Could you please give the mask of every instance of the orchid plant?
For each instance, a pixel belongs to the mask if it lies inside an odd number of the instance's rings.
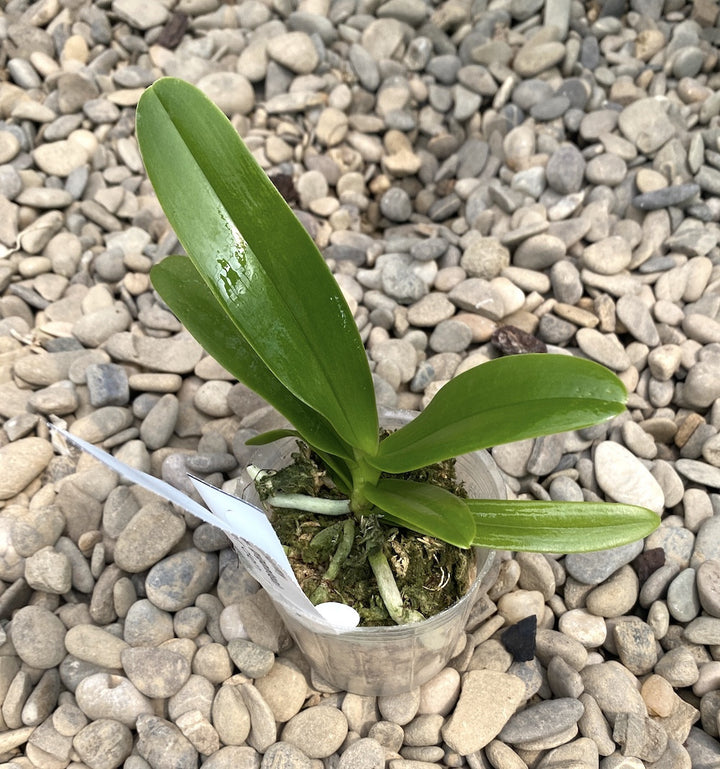
[[[400,474],[478,449],[597,424],[623,412],[627,395],[622,382],[609,370],[591,361],[561,354],[527,354],[494,359],[464,372],[443,386],[419,416],[384,439],[379,438],[378,412],[369,362],[349,306],[316,245],[251,154],[226,116],[196,87],[177,79],[163,78],[146,90],[137,108],[137,137],[146,169],[159,200],[187,255],[170,255],[152,267],[151,278],[156,291],[210,355],[286,417],[292,428],[261,434],[250,442],[260,444],[291,435],[303,440],[326,465],[338,489],[347,497],[346,508],[358,517],[376,514],[395,524],[463,548],[480,545],[497,549],[572,552],[610,548],[641,538],[657,527],[659,516],[648,509],[622,504],[513,500],[462,499],[435,485],[399,478]]]

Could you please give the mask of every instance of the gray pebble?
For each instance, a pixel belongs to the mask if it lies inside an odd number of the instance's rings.
[[[655,210],[672,206],[682,206],[688,204],[698,193],[700,189],[699,185],[694,183],[680,184],[674,185],[643,193],[632,198],[632,205],[641,210],[648,211]]]
[[[510,265],[510,253],[496,238],[479,238],[472,241],[463,253],[459,265],[464,269],[468,276],[490,280],[500,274],[502,270]]]
[[[260,765],[260,769],[311,769],[312,764],[310,759],[300,750],[296,747],[286,742],[280,741],[272,744],[265,752]]]
[[[457,353],[466,349],[472,341],[472,330],[463,322],[450,319],[439,322],[430,336],[429,345],[432,350],[439,353],[448,352]]]
[[[512,744],[518,744],[538,741],[563,731],[577,723],[583,711],[582,705],[576,699],[566,698],[559,698],[554,700],[532,705],[520,712],[513,715],[500,732],[499,739]]]
[[[414,689],[403,694],[380,697],[377,704],[381,715],[384,719],[401,725],[402,726],[410,722],[416,716],[420,703],[420,689]]]
[[[716,488],[720,487],[720,469],[707,464],[703,462],[692,459],[680,459],[675,463],[675,467],[678,472],[689,480],[711,487]]]
[[[688,647],[683,645],[669,650],[661,657],[655,668],[655,672],[663,677],[674,687],[692,686],[698,679],[699,674],[697,661]]]
[[[548,682],[555,697],[576,699],[582,694],[584,687],[579,673],[572,668],[560,657],[556,657],[551,660],[547,670]]]
[[[130,608],[125,618],[123,638],[130,646],[157,646],[174,637],[173,628],[173,619],[170,614],[159,609],[146,599],[141,599],[134,602]]]
[[[408,320],[413,326],[424,327],[434,327],[439,323],[450,318],[455,312],[455,307],[447,298],[446,294],[439,292],[431,292],[414,304],[408,308]]]
[[[128,727],[117,721],[109,719],[99,719],[90,723],[73,737],[73,747],[83,762],[97,769],[114,769],[128,757],[132,750],[133,744],[133,736]]]
[[[636,675],[643,675],[653,670],[658,658],[655,635],[651,627],[646,623],[636,618],[629,618],[624,621],[620,621],[615,624],[613,635],[619,657],[626,668]]]
[[[365,738],[361,738],[344,750],[338,764],[338,769],[382,769],[385,765],[385,750],[382,745],[374,739],[369,737]]]
[[[275,661],[275,656],[273,652],[245,639],[237,638],[229,641],[228,646],[228,653],[239,670],[250,678],[259,678],[268,674]]]
[[[580,277],[580,273],[572,262],[568,260],[560,260],[553,264],[550,271],[550,275],[552,283],[552,290],[555,297],[559,302],[575,305],[581,297],[583,292],[582,283]]]
[[[380,82],[380,77],[376,63],[372,55],[362,46],[358,44],[352,44],[348,53],[349,60],[355,71],[362,86],[369,91],[376,91]]]
[[[282,739],[300,749],[310,758],[324,758],[331,755],[339,748],[347,734],[347,720],[341,711],[331,707],[325,708],[312,708],[302,711],[288,721],[282,731]]]
[[[172,555],[157,563],[148,573],[145,584],[148,598],[159,608],[168,611],[176,611],[192,604],[198,595],[209,591],[217,577],[218,571],[217,555],[210,553],[204,553],[192,548]]]
[[[22,661],[34,668],[46,669],[57,667],[65,655],[64,639],[65,635],[65,628],[60,620],[51,612],[40,606],[31,605],[21,608],[13,617],[11,631],[12,642],[18,655]]]
[[[129,398],[129,387],[127,374],[123,368],[115,364],[92,364],[86,368],[86,379],[91,405],[96,408],[107,406],[122,406],[127,405]]]
[[[620,547],[594,553],[572,554],[565,557],[565,567],[570,575],[580,582],[591,585],[598,585],[623,566],[630,563],[642,550],[642,543],[632,543]]]
[[[713,617],[720,617],[720,603],[718,600],[718,594],[720,587],[720,564],[717,560],[711,559],[701,564],[697,570],[697,593],[701,606],[707,613]]]
[[[162,396],[152,408],[140,426],[140,437],[150,451],[165,446],[174,432],[179,412],[179,401],[175,395],[169,393]]]
[[[381,272],[382,288],[386,294],[401,304],[411,304],[422,298],[428,291],[427,286],[410,265],[397,262],[386,265]]]
[[[696,578],[696,569],[686,568],[673,579],[668,588],[667,597],[667,606],[670,613],[675,619],[681,622],[689,622],[697,616],[700,610],[700,603],[695,582]]]
[[[448,298],[459,308],[467,311],[474,312],[496,321],[501,320],[505,313],[504,303],[489,281],[478,278],[468,278],[457,285],[448,293]]]
[[[203,766],[207,769],[259,769],[260,765],[260,759],[256,750],[249,746],[240,746],[230,745],[221,748],[203,761]],[[305,769],[301,763],[297,769]]]
[[[632,679],[620,663],[612,661],[584,667],[580,672],[587,693],[597,702],[603,714],[612,724],[620,713],[631,713],[644,716],[646,712],[646,706]]]
[[[198,762],[198,756],[197,751],[177,727],[168,721],[153,715],[141,714],[137,720],[137,731],[138,735],[137,746],[138,753],[147,760],[149,764],[157,769],[196,769]]]
[[[204,719],[211,719],[213,703],[216,694],[214,685],[199,675],[191,674],[185,683],[173,696],[168,699],[168,713],[170,720],[174,721],[183,714],[192,711],[198,711]]]
[[[132,573],[143,572],[157,563],[178,543],[185,531],[185,522],[181,517],[173,513],[167,504],[160,502],[152,502],[143,507],[134,515],[120,533],[115,544],[114,557],[116,564],[125,571]],[[159,528],[164,532],[162,537],[155,536]]]
[[[151,698],[162,697],[169,697],[176,693],[189,677],[190,673],[190,665],[184,657],[165,648],[143,647],[127,647],[121,654],[122,665],[133,685],[142,693]]]
[[[609,441],[604,441],[595,449],[595,471],[598,484],[614,501],[643,506],[653,510],[659,514],[663,511],[665,501],[661,487],[642,462],[623,446]],[[592,331],[592,329],[581,329],[578,334],[582,331]]]
[[[619,115],[618,124],[621,131],[630,141],[634,142],[641,153],[652,154],[658,150],[666,141],[674,135],[675,129],[666,112],[659,101],[650,97],[637,100],[626,107]]]
[[[578,192],[581,188],[585,172],[586,163],[581,153],[574,145],[566,144],[557,149],[549,159],[546,169],[546,178],[550,187],[562,195]]]
[[[715,645],[719,644],[720,632],[720,619],[713,617],[700,616],[693,620],[686,626],[683,634],[685,638],[692,643],[700,644]]]
[[[89,675],[82,679],[75,690],[75,695],[78,707],[91,720],[109,718],[134,728],[139,714],[153,714],[152,705],[150,699],[146,697],[125,677],[118,675],[100,672]]]

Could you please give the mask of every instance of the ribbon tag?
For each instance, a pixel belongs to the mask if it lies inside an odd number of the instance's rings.
[[[164,481],[124,464],[110,454],[50,423],[50,428],[130,481],[142,486],[168,501],[177,505],[207,523],[221,529],[228,536],[249,573],[277,603],[304,625],[317,632],[343,632],[355,628],[359,622],[359,614],[351,607],[333,602],[314,606],[303,592],[296,579],[282,545],[264,511],[191,475],[188,476],[203,500],[207,508]]]

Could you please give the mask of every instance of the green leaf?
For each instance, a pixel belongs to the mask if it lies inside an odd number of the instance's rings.
[[[252,156],[227,118],[193,85],[171,78],[160,79],[144,92],[137,109],[137,138],[150,180],[177,236],[215,297],[263,362],[293,395],[324,416],[346,442],[369,454],[376,453],[378,439],[377,414],[371,375],[363,345],[346,301],[314,243]]]
[[[290,429],[275,429],[261,433],[246,440],[245,444],[249,446],[259,446],[266,445],[281,439],[291,437],[302,439],[302,435],[298,431]]]
[[[365,485],[361,491],[371,503],[385,512],[394,523],[402,525],[414,531],[437,538],[459,547],[466,548],[471,545],[475,532],[474,521],[464,501],[441,487],[401,479],[383,478],[375,485]]]
[[[588,502],[568,502],[521,500],[488,500],[470,499],[465,500],[474,519],[476,531],[473,544],[495,549],[560,553],[585,552],[612,548],[638,540],[650,534],[659,524],[660,516],[648,509],[631,505]]]
[[[367,460],[384,472],[401,473],[472,451],[522,439],[577,429],[596,424],[623,412],[627,395],[624,385],[611,371],[591,361],[558,354],[525,354],[505,357],[486,362],[461,374],[442,387],[420,415],[382,441],[377,455]]]
[[[294,396],[273,374],[237,330],[229,316],[224,312],[188,257],[174,255],[167,257],[151,269],[151,278],[154,286],[165,302],[206,351],[231,373],[266,400],[296,426],[310,444],[346,456],[351,452],[322,416]]]

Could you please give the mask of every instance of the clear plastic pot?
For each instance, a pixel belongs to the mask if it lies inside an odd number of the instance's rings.
[[[316,673],[335,688],[363,695],[389,695],[408,691],[426,682],[443,668],[450,658],[464,629],[471,609],[478,597],[489,588],[493,577],[494,551],[477,548],[477,575],[465,596],[443,612],[418,623],[380,627],[361,627],[345,633],[319,633],[306,627],[276,604],[288,630]],[[504,482],[488,452],[482,451],[457,457],[457,476],[462,479],[470,497],[500,499],[506,496]],[[258,449],[251,462],[264,469],[278,468],[288,464],[292,452],[296,449],[295,440],[284,440]],[[391,429],[401,426],[414,416],[413,412],[392,411],[381,414],[381,424]],[[260,504],[252,484],[245,488],[244,498],[255,504]]]

